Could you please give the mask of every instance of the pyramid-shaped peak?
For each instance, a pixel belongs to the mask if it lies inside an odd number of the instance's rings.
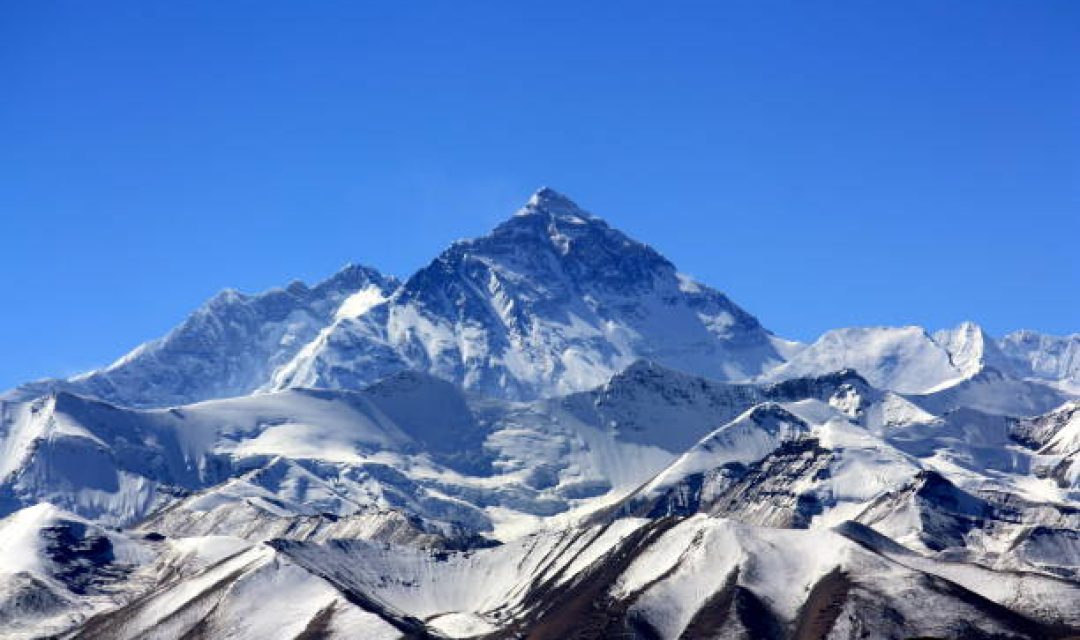
[[[568,197],[555,190],[548,187],[542,187],[531,196],[524,207],[516,213],[520,216],[543,215],[550,217],[568,219],[576,219],[583,222],[594,217],[584,210]]]

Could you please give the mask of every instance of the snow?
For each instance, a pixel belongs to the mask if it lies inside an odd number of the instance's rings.
[[[351,295],[343,301],[334,316],[337,321],[343,318],[354,318],[364,314],[373,307],[384,302],[386,298],[384,291],[380,286],[372,285]]]
[[[243,539],[230,536],[199,536],[195,537],[168,539],[168,545],[179,558],[183,558],[187,562],[193,562],[200,567],[212,565],[253,547],[251,543]]]
[[[64,515],[62,511],[50,504],[43,502],[21,510],[0,521],[0,558],[4,559],[0,567],[0,572],[10,574],[25,572],[41,576],[44,572],[42,554],[42,540],[39,534],[43,528],[51,525]]]
[[[458,612],[452,612],[441,615],[437,615],[427,622],[431,627],[451,638],[468,638],[492,633],[498,630],[497,625],[475,614]]]
[[[1007,371],[1011,368],[1005,355],[1001,353],[996,343],[975,323],[969,321],[962,323],[954,329],[934,332],[934,340],[947,351],[953,364],[965,378],[976,374],[985,366],[992,366]]]

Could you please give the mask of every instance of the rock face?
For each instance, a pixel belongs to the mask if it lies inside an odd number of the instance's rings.
[[[1080,403],[1072,383],[1071,339],[1023,333],[996,340],[972,323],[932,334],[918,327],[836,329],[807,347],[779,340],[722,294],[682,277],[665,258],[545,188],[487,236],[455,244],[403,283],[355,266],[312,288],[297,284],[253,297],[228,292],[213,299],[165,338],[146,344],[106,369],[69,380],[27,384],[0,398],[0,636],[99,638],[195,637],[264,638],[1065,638],[1080,636]]]

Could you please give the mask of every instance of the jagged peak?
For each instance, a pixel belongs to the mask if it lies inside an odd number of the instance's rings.
[[[971,320],[964,320],[957,325],[956,330],[959,331],[963,331],[969,333],[975,333],[977,332],[985,335],[985,330],[977,323]]]
[[[373,285],[387,293],[400,286],[400,281],[394,276],[385,274],[372,267],[355,263],[349,262],[332,275],[318,283],[310,289],[303,292],[310,291],[318,295],[330,293],[338,294],[358,291]]]
[[[764,420],[779,420],[805,426],[806,422],[791,412],[780,403],[775,401],[767,401],[758,404],[748,409],[740,416],[733,421],[751,420],[757,422]]]
[[[610,237],[617,237],[621,243],[641,245],[610,226],[602,219],[586,211],[565,195],[547,187],[542,187],[529,198],[525,205],[486,234],[476,237],[455,240],[448,249],[433,260],[431,264],[455,260],[455,256],[468,255],[493,243],[518,242],[528,239],[534,239],[554,246],[563,254],[567,248],[568,235],[593,235],[597,232]]]
[[[848,367],[831,372],[819,374],[804,375],[768,384],[764,388],[767,393],[779,396],[789,395],[793,397],[800,395],[805,396],[813,395],[806,390],[816,387],[838,387],[842,385],[851,385],[866,391],[874,389],[873,385],[868,382],[856,369]]]

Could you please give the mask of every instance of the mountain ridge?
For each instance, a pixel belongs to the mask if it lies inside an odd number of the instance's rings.
[[[419,369],[492,395],[526,399],[593,388],[638,358],[717,380],[779,380],[854,367],[877,386],[904,393],[920,393],[964,381],[986,367],[1072,393],[1080,388],[1080,334],[1057,337],[1022,330],[995,340],[973,322],[933,333],[921,328],[868,327],[833,330],[806,346],[778,338],[723,294],[686,277],[652,247],[629,238],[552,188],[542,187],[520,209],[486,235],[452,243],[446,250],[403,282],[365,266],[349,265],[312,288],[299,282],[251,296],[227,289],[211,298],[169,334],[139,346],[106,367],[64,380],[49,379],[27,383],[0,395],[8,399],[28,399],[59,388],[132,407],[160,407],[240,394],[297,387],[360,388],[398,370]]]

